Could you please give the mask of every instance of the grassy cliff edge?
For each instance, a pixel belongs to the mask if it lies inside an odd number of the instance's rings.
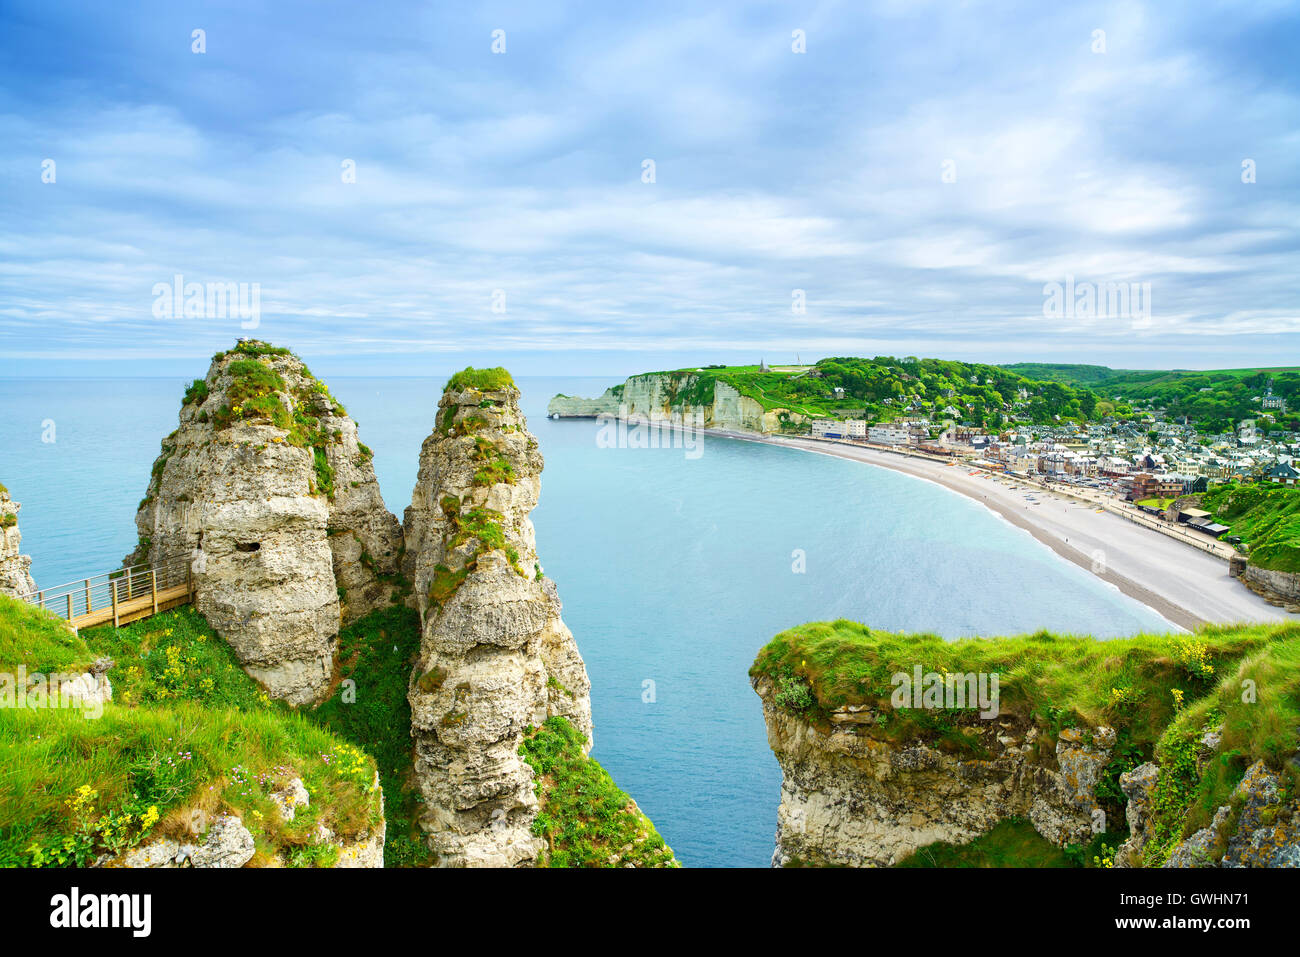
[[[1106,641],[1039,632],[1031,635],[946,641],[932,634],[896,634],[843,620],[803,625],[781,633],[760,651],[749,674],[772,681],[775,706],[827,731],[837,710],[861,706],[879,709],[875,724],[857,731],[893,745],[923,742],[938,750],[979,758],[978,713],[970,709],[892,709],[893,674],[914,672],[999,674],[999,718],[1037,727],[1040,753],[1049,762],[1058,736],[1065,728],[1109,726],[1119,739],[1102,779],[1098,796],[1122,805],[1118,776],[1149,760],[1161,768],[1153,803],[1153,835],[1142,858],[1146,866],[1162,864],[1179,842],[1210,824],[1216,809],[1232,803],[1232,794],[1250,766],[1260,761],[1280,777],[1284,805],[1300,784],[1300,772],[1294,760],[1300,743],[1300,624],[1208,626],[1193,634],[1143,635]],[[1218,736],[1212,759],[1198,753],[1208,728]]]

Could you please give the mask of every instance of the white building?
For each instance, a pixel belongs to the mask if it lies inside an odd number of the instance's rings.
[[[867,434],[867,426],[865,420],[855,419],[841,421],[830,419],[817,419],[812,422],[812,435],[816,437],[833,438],[865,438]]]
[[[886,445],[908,445],[911,432],[910,427],[904,424],[894,423],[881,423],[870,427],[867,431],[868,440],[874,443]]]

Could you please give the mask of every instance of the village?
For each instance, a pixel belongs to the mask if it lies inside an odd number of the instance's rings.
[[[1171,418],[1162,407],[1135,408],[1133,416],[1106,415],[1093,422],[1047,425],[1024,423],[1011,402],[1008,427],[996,432],[962,420],[963,410],[951,404],[924,415],[919,400],[906,401],[906,413],[893,420],[869,424],[865,418],[816,419],[811,422],[812,438],[846,442],[944,460],[1120,499],[1152,514],[1161,514],[1180,497],[1205,492],[1215,483],[1265,483],[1294,486],[1300,478],[1300,432],[1276,427],[1287,413],[1286,400],[1274,395],[1270,386],[1258,397],[1260,416],[1240,421],[1234,431],[1206,435],[1183,418]],[[1184,508],[1175,516],[1190,528],[1215,537],[1229,530],[1201,509]],[[1030,398],[1022,389],[1021,402]]]

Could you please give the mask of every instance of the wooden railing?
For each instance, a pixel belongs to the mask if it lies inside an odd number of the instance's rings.
[[[156,563],[127,566],[114,571],[47,589],[40,589],[21,596],[20,600],[55,613],[78,629],[111,622],[116,627],[191,602],[194,594],[194,583],[189,556],[183,556]]]

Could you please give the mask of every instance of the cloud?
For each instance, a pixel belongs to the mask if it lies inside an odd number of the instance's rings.
[[[1010,7],[825,3],[799,13],[738,5],[704,14],[687,4],[613,10],[593,2],[544,11],[524,4],[452,11],[401,3],[383,18],[352,4],[323,15],[309,2],[204,11],[209,53],[189,52],[190,15],[160,3],[108,18],[92,4],[54,11],[34,2],[5,8],[16,55],[0,64],[0,169],[7,213],[0,221],[0,352],[48,364],[69,356],[205,355],[243,333],[234,320],[155,320],[151,288],[172,278],[260,283],[264,334],[313,355],[442,353],[487,348],[551,354],[563,373],[564,352],[676,355],[896,351],[1014,360],[1066,352],[1077,360],[1133,351],[1124,365],[1164,365],[1172,350],[1204,349],[1204,365],[1275,361],[1280,337],[1296,336],[1299,102],[1295,71],[1278,68],[1300,37],[1294,8],[1112,4],[1085,11],[1026,3]],[[1141,328],[1098,321],[1044,329],[1041,285],[1066,279],[1151,282],[1155,315]],[[490,32],[507,30],[508,53],[491,54]],[[808,53],[791,53],[793,28],[806,30]],[[808,312],[791,312],[792,289],[806,291]],[[1244,158],[1257,163],[1257,183],[1240,181]],[[40,181],[45,158],[56,160],[57,182]],[[1096,28],[1106,30],[1107,52],[1090,51]],[[655,160],[655,183],[642,182],[642,160]],[[491,311],[494,292],[505,292],[506,313]],[[344,161],[355,163],[356,183],[343,182]]]

